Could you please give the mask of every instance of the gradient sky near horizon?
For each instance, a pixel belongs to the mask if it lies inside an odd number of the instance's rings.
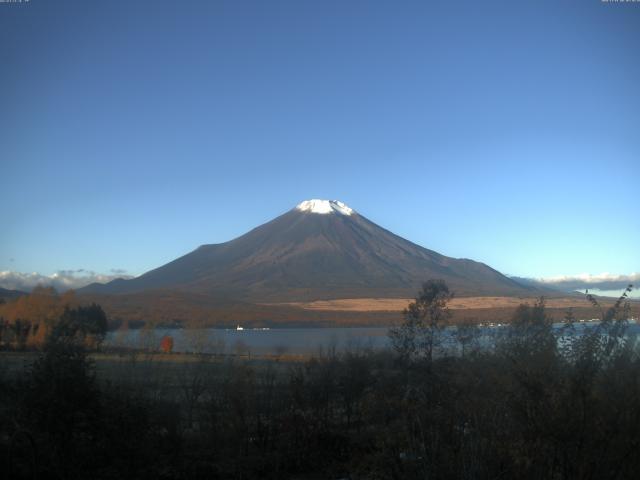
[[[622,275],[640,271],[640,3],[604,3],[599,0],[407,2],[309,1],[78,1],[32,0],[25,3],[0,3],[0,203],[0,271],[53,273],[59,270],[83,269],[106,273],[120,268],[135,276],[169,261],[202,244],[227,241],[311,198],[339,199],[378,224],[418,244],[450,256],[473,258],[508,274],[533,277],[609,272]]]

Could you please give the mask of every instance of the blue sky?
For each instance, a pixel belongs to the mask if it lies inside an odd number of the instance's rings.
[[[508,274],[539,277],[608,272],[621,275],[640,271],[640,82],[640,4],[603,3],[598,0],[516,2],[512,1],[398,2],[97,1],[32,1],[19,4],[0,4],[0,155],[2,222],[0,237],[0,271],[52,273],[57,271],[83,269],[106,274],[120,268],[135,276],[204,244],[227,241],[311,198],[339,199],[377,223],[414,242],[450,256],[474,258]]]

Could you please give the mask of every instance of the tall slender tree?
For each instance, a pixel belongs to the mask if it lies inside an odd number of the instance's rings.
[[[441,343],[443,330],[448,324],[451,314],[448,308],[448,304],[454,296],[444,280],[438,279],[432,279],[424,283],[421,290],[415,300],[403,311],[404,321],[402,325],[391,329],[389,333],[394,349],[403,357],[408,359],[423,358],[431,362],[436,349]]]

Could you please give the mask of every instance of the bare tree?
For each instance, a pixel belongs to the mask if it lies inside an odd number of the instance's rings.
[[[451,315],[447,305],[454,296],[444,281],[436,279],[425,282],[415,301],[409,304],[407,308],[403,311],[404,321],[401,326],[390,329],[389,335],[395,350],[404,358],[418,358],[423,357],[431,363],[435,348],[440,344],[442,332],[447,325]]]

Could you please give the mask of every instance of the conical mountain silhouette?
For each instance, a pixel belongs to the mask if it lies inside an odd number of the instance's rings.
[[[341,202],[321,200],[308,200],[280,216],[229,242],[202,246],[182,257],[133,279],[113,281],[105,285],[93,284],[82,289],[80,293],[118,294],[168,289],[255,302],[282,302],[333,298],[412,297],[423,282],[430,278],[443,278],[458,295],[531,295],[533,289],[522,285],[484,264],[472,260],[450,258],[412,243],[380,227]]]

